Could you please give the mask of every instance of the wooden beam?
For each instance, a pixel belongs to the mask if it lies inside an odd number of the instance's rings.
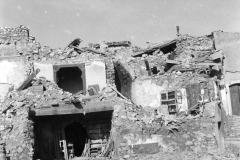
[[[173,44],[177,42],[177,40],[173,40],[164,44],[158,44],[145,49],[144,51],[138,52],[131,55],[134,57],[136,57],[149,52],[153,52],[158,49],[160,49]]]
[[[75,114],[86,113],[97,112],[106,111],[110,111],[114,109],[113,106],[120,103],[118,101],[114,101],[109,100],[109,101],[91,102],[86,103],[88,104],[79,104],[81,105],[76,107],[74,104],[59,104],[59,107],[55,107],[49,106],[48,108],[36,109],[31,109],[30,111],[30,115],[33,116],[41,116],[56,115]]]
[[[25,88],[32,80],[40,71],[40,69],[37,69],[32,73],[28,76],[28,78],[15,90],[19,91]]]

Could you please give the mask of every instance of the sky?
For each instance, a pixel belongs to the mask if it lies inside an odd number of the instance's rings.
[[[34,36],[39,43],[55,48],[62,48],[67,46],[74,38],[79,38],[83,40],[81,46],[91,43],[99,43],[102,41],[110,42],[115,41],[123,41],[127,40],[132,42],[132,44],[142,47],[146,47],[146,42],[155,43],[159,43],[176,38],[176,26],[180,26],[180,33],[195,36],[207,35],[214,31],[220,30],[228,32],[240,32],[240,0],[0,0],[0,26],[5,27],[12,27],[20,25],[26,25],[30,30],[30,34]]]

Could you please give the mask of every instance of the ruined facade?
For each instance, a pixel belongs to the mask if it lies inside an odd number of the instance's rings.
[[[176,39],[160,44],[151,45],[144,49],[132,45],[129,41],[113,42],[103,42],[99,44],[90,44],[84,47],[80,47],[81,39],[75,39],[63,49],[53,49],[47,46],[42,46],[34,37],[29,34],[29,30],[24,25],[13,28],[1,28],[0,33],[0,78],[1,120],[0,132],[1,158],[16,159],[39,159],[43,160],[54,159],[81,159],[96,158],[109,159],[113,158],[136,159],[214,159],[237,157],[239,153],[237,144],[238,138],[238,117],[239,113],[238,96],[238,61],[231,62],[233,58],[237,56],[239,33],[214,32],[210,35],[199,37],[178,34]]]

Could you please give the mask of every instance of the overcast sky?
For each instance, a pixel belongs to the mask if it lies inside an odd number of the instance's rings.
[[[34,36],[41,44],[50,46],[54,48],[64,47],[76,38],[81,38],[84,45],[91,42],[98,43],[101,41],[115,41],[130,40],[135,45],[145,47],[147,42],[156,43],[176,38],[176,25],[180,26],[180,33],[198,36],[209,34],[213,31],[217,30],[221,30],[229,32],[240,32],[240,0],[0,0],[0,26],[9,26],[25,25],[30,28],[30,34]]]

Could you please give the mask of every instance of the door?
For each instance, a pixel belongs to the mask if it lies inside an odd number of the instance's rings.
[[[195,84],[191,84],[186,87],[187,98],[188,104],[188,109],[189,109],[198,103],[198,100],[200,100],[200,93],[201,95],[200,88],[200,84],[196,83]]]
[[[235,115],[240,115],[240,84],[236,84],[231,86],[230,87],[230,94],[231,100],[232,110],[232,114]]]

